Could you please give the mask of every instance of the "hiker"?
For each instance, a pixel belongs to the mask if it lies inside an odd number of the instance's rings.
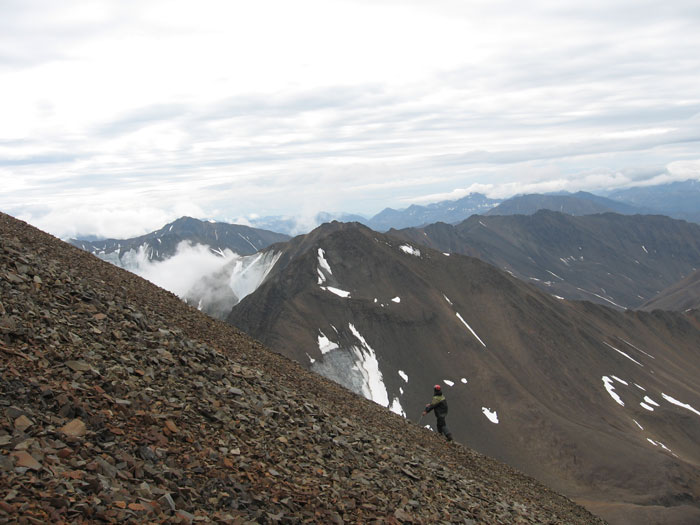
[[[447,427],[445,419],[448,412],[448,408],[446,399],[444,396],[440,385],[436,384],[434,387],[434,393],[431,403],[426,405],[426,407],[422,414],[425,415],[434,409],[437,421],[437,431],[445,436],[448,441],[452,441],[452,436]]]

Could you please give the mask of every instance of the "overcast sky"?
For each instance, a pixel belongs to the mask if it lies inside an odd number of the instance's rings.
[[[91,234],[126,237],[151,231],[182,215],[244,223],[253,215],[311,215],[319,210],[375,214],[386,206],[397,208],[461,197],[473,190],[498,198],[524,192],[595,190],[700,177],[700,5],[699,1],[588,0],[584,2],[469,0],[324,0],[70,1],[0,0],[0,209],[61,237]]]

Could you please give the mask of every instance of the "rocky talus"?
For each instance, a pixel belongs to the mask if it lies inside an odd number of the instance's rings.
[[[580,524],[603,523],[583,508],[508,467],[459,445],[447,444],[432,433],[304,369],[229,326],[205,316],[167,292],[6,215],[0,216],[0,521],[15,523],[387,523],[523,523]]]

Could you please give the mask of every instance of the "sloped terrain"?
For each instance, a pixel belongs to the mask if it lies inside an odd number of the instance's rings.
[[[700,267],[700,226],[661,216],[629,216],[610,213],[578,217],[542,209],[533,215],[493,216],[475,216],[457,225],[436,224],[421,228],[390,231],[392,235],[442,251],[475,256],[543,289],[549,293],[568,299],[588,300],[617,308],[637,308],[663,290],[689,275]]]
[[[290,239],[287,235],[241,225],[202,221],[189,217],[182,217],[171,223],[167,224],[160,229],[145,235],[124,240],[110,239],[96,241],[70,240],[71,244],[121,266],[126,266],[125,258],[134,257],[140,252],[150,261],[162,261],[173,256],[182,241],[205,245],[215,252],[221,252],[228,250],[240,255],[250,255],[274,243]]]
[[[666,289],[661,291],[658,295],[641,305],[640,309],[651,311],[657,309],[679,311],[685,311],[689,309],[700,309],[700,270],[697,271]]]
[[[0,521],[14,523],[191,523],[195,522],[254,523],[601,523],[584,509],[510,468],[459,445],[448,445],[424,429],[304,369],[229,326],[205,316],[160,288],[0,213]]]
[[[450,406],[448,423],[456,440],[525,471],[618,523],[691,523],[700,519],[700,355],[700,313],[622,312],[591,303],[557,299],[477,259],[439,252],[355,225],[333,223],[291,241],[264,283],[234,308],[228,320],[275,349],[415,422],[437,383],[442,383]],[[435,424],[432,416],[421,422]]]

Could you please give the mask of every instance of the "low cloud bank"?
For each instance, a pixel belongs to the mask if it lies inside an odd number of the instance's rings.
[[[231,261],[241,257],[228,249],[223,251],[223,255],[213,253],[207,245],[193,244],[187,241],[183,241],[178,246],[174,255],[170,258],[163,261],[150,261],[144,245],[137,251],[130,251],[123,254],[118,263],[113,256],[104,258],[118,265],[183,298],[195,284],[205,276],[212,274],[220,270]]]
[[[247,256],[241,256],[228,249],[215,253],[209,246],[183,241],[178,245],[174,255],[163,261],[149,261],[146,245],[141,246],[138,251],[131,250],[119,256],[117,252],[101,255],[103,259],[134,273],[175,294],[188,303],[216,318],[225,319],[232,307],[244,297],[257,289],[267,276],[279,258],[280,253],[265,252]]]

